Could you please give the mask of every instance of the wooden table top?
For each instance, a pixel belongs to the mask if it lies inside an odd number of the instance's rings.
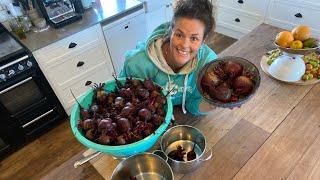
[[[259,68],[261,76],[261,82],[259,90],[253,98],[240,108],[231,110],[227,109],[217,108],[204,117],[183,116],[177,107],[174,113],[178,124],[188,124],[194,126],[202,131],[206,137],[209,146],[213,151],[213,158],[206,162],[198,169],[192,173],[186,174],[175,174],[175,179],[184,179],[188,180],[201,179],[297,179],[320,179],[320,85],[299,86],[287,84],[270,78],[260,69],[260,60],[263,54],[274,48],[273,41],[276,35],[281,29],[266,24],[262,24],[221,53],[219,56],[238,56],[250,60]],[[81,158],[83,154],[78,154],[68,161],[47,175],[44,179],[86,179],[90,178],[99,179],[109,179],[114,168],[119,161],[108,156],[102,155],[83,166],[74,169],[73,164],[76,160]]]

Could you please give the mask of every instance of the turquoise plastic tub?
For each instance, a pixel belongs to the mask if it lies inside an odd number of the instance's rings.
[[[113,146],[104,145],[98,144],[89,140],[81,133],[77,127],[77,123],[80,119],[80,108],[78,104],[74,105],[71,112],[70,121],[72,131],[78,141],[87,147],[106,154],[117,157],[126,157],[146,151],[152,147],[167,128],[170,122],[172,117],[172,113],[173,109],[171,100],[168,95],[165,110],[166,112],[165,121],[155,132],[141,140],[130,144]],[[93,90],[91,89],[85,93],[79,100],[79,102],[83,107],[87,109],[91,105],[93,94]],[[104,89],[107,91],[113,91],[116,85],[115,80],[110,80],[105,83]],[[125,82],[125,78],[119,78],[119,82]],[[162,94],[167,94],[164,90]]]

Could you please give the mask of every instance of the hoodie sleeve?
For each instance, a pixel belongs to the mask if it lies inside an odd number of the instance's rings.
[[[146,54],[143,46],[142,46],[137,49],[132,50],[128,51],[125,55],[125,60],[124,65],[120,73],[119,72],[119,77],[132,77],[144,79],[147,78],[153,78],[158,70],[152,62],[151,62]]]
[[[200,69],[207,63],[217,58],[217,56],[215,52],[210,48],[206,45],[205,44],[203,50],[202,48],[202,53],[198,56],[199,60],[199,63],[195,73],[194,74],[191,80],[193,82],[189,83],[193,85],[193,90],[191,94],[187,97],[186,103],[186,107],[187,111],[194,115],[204,115],[208,114],[206,112],[202,112],[199,110],[199,106],[202,100],[203,99],[198,90],[196,86],[196,81],[197,75]]]

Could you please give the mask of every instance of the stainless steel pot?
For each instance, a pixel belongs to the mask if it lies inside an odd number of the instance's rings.
[[[163,156],[159,153],[155,152],[155,154],[151,153],[144,153],[138,154],[131,156],[124,160],[119,163],[113,172],[111,178],[111,180],[122,180],[127,179],[129,180],[135,178],[138,180],[152,179],[153,180],[174,180],[174,176],[172,170],[167,162],[167,157]]]
[[[204,161],[210,160],[212,156],[212,152],[211,148],[207,153],[206,150],[206,142],[205,138],[202,133],[198,129],[188,125],[180,125],[173,127],[166,131],[162,137],[160,143],[161,149],[167,156],[172,150],[176,150],[178,145],[182,146],[186,152],[192,151],[193,147],[196,154],[196,159],[190,161],[184,160],[186,161],[178,161],[168,157],[168,162],[174,171],[180,173],[188,173],[193,171],[199,167]]]

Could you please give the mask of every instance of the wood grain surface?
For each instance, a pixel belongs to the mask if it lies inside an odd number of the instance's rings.
[[[173,109],[177,124],[189,124],[201,130],[206,137],[208,149],[213,150],[213,158],[203,163],[201,167],[195,171],[187,174],[175,174],[175,179],[235,179],[239,180],[262,179],[308,179],[316,180],[320,179],[320,95],[320,85],[297,86],[281,82],[271,78],[262,72],[260,65],[261,57],[268,51],[275,48],[273,42],[276,35],[281,29],[266,24],[262,24],[218,55],[221,56],[237,56],[247,59],[255,64],[260,69],[261,81],[260,88],[252,99],[240,108],[228,109],[216,108],[206,116],[196,117],[182,114],[180,105]],[[70,154],[51,166],[51,171],[47,170],[38,175],[34,172],[27,173],[27,179],[37,179],[41,177],[45,179],[110,179],[113,170],[120,161],[106,155],[101,155],[75,170],[72,164],[86,155],[89,151],[83,154],[83,151],[76,153],[70,150]],[[28,159],[37,157],[36,153],[40,153],[38,158],[41,166],[49,165],[41,162],[46,156],[40,154],[43,150],[58,146],[53,143],[48,143],[40,152],[35,148],[31,148],[20,154],[18,159],[10,158],[0,164],[1,175],[0,179],[23,179],[23,175],[15,175],[32,168],[27,168],[27,162],[18,162],[23,155]],[[6,162],[11,167],[18,163],[16,170],[9,171]],[[59,157],[59,152],[55,150],[50,158]],[[64,140],[66,144],[71,143],[74,147],[73,141]],[[40,167],[34,167],[35,171],[40,171]],[[56,135],[56,139],[65,137]],[[25,155],[30,153],[30,157]]]
[[[319,174],[319,153],[315,152],[319,145],[319,129],[320,122],[316,117],[320,116],[319,106],[320,96],[316,96],[320,91],[320,87],[312,85],[306,86],[298,86],[285,83],[276,80],[269,77],[261,70],[260,63],[261,57],[269,50],[274,49],[273,40],[275,36],[281,29],[266,24],[262,24],[221,53],[219,56],[236,56],[245,58],[252,62],[259,68],[261,76],[261,84],[259,89],[255,96],[247,103],[240,108],[234,110],[217,108],[210,112],[207,116],[201,117],[194,117],[183,115],[180,110],[175,109],[175,115],[177,124],[189,124],[196,127],[202,131],[206,138],[209,146],[213,151],[214,155],[213,158],[206,162],[198,169],[191,173],[183,175],[176,175],[174,179],[283,179],[296,179],[297,177],[313,179],[320,179]],[[102,173],[105,178],[110,177],[109,170],[104,170]],[[103,161],[110,163],[111,159]],[[97,161],[92,164],[96,166]]]

